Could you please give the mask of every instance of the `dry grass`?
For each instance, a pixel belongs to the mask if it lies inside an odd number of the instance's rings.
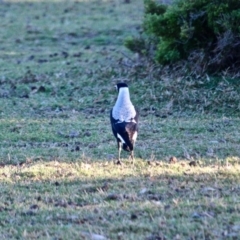
[[[127,162],[124,166],[119,167],[110,162],[103,161],[98,163],[90,162],[68,163],[56,162],[38,162],[19,167],[10,166],[1,169],[2,176],[1,193],[2,211],[1,224],[3,228],[2,239],[17,238],[33,239],[38,238],[63,238],[84,239],[86,232],[100,235],[104,239],[170,239],[189,238],[200,239],[204,238],[211,239],[236,239],[239,233],[239,203],[238,199],[239,191],[239,165],[214,165],[203,167],[191,167],[185,160],[174,164],[159,162],[150,164],[143,160],[138,159],[134,166]]]

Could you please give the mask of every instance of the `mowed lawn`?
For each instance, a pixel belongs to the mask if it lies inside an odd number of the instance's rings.
[[[168,92],[161,92],[161,77],[153,80],[151,75],[143,74],[136,55],[128,51],[124,46],[125,39],[131,36],[136,36],[141,28],[144,10],[142,0],[116,0],[42,1],[2,0],[0,4],[0,178],[0,239],[142,239],[147,240],[170,239],[240,239],[240,122],[239,113],[232,115],[225,111],[206,114],[202,111],[176,111],[164,97]],[[132,101],[140,111],[139,135],[135,151],[136,161],[132,165],[126,153],[122,153],[123,166],[114,165],[117,155],[117,145],[110,128],[109,113],[116,100],[117,93],[113,85],[120,81],[126,81],[129,85]]]

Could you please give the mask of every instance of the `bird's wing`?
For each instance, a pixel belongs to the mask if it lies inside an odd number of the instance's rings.
[[[131,150],[133,149],[133,144],[132,137],[133,135],[131,131],[132,127],[132,125],[136,125],[135,123],[123,122],[121,123],[116,123],[114,127],[117,133],[117,138],[125,145]]]
[[[112,128],[113,133],[116,138],[117,138],[117,133],[116,124],[118,121],[118,119],[114,119],[113,117],[112,110],[113,112],[113,108],[110,112],[110,120]]]
[[[136,139],[138,128],[138,116],[139,118],[138,112],[137,112],[135,117],[133,118],[131,122],[121,122],[117,119],[114,119],[112,116],[112,111],[110,115],[110,116],[112,127],[113,132],[116,138],[118,139],[124,144],[128,146],[131,151],[132,151],[134,142]]]

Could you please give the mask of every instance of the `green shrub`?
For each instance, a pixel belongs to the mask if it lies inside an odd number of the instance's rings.
[[[125,46],[132,51],[135,52],[143,54],[146,48],[145,44],[145,40],[142,38],[134,38],[130,37],[125,40]]]
[[[153,0],[145,0],[145,15],[143,25],[144,32],[150,37],[154,37],[158,39],[155,54],[156,61],[164,65],[178,62],[184,60],[194,60],[196,67],[196,63],[201,71],[215,72],[220,70],[224,70],[231,67],[237,69],[240,65],[239,59],[240,55],[240,0],[176,0],[171,3],[173,4],[165,5]],[[131,43],[127,43],[132,46],[130,49],[134,50],[134,39]],[[189,61],[190,69],[192,63]],[[144,47],[145,44],[140,45]]]

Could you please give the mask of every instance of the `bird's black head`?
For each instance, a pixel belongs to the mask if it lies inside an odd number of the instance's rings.
[[[116,86],[116,87],[119,92],[119,89],[124,87],[128,87],[129,86],[125,83],[118,83]]]

